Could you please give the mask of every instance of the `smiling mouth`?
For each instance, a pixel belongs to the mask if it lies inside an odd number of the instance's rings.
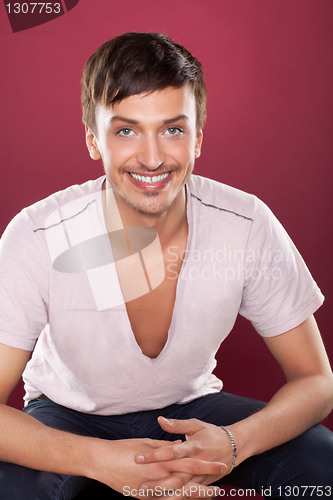
[[[167,179],[171,172],[168,172],[164,174],[157,176],[150,177],[146,176],[144,176],[129,172],[129,175],[135,180],[139,182],[151,184],[153,184],[164,181],[166,179]]]

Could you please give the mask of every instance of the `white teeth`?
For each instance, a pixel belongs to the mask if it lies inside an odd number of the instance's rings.
[[[157,176],[152,177],[137,175],[139,174],[130,173],[131,176],[136,180],[140,182],[149,183],[156,183],[164,180],[169,176],[170,172]]]

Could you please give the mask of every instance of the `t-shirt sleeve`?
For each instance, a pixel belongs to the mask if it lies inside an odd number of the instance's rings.
[[[303,322],[321,306],[324,298],[298,251],[285,230],[266,205],[257,199],[255,213],[247,244],[247,248],[244,257],[245,281],[241,306],[239,311],[241,315],[249,319],[259,334],[265,337],[269,337],[281,334],[297,326]]]
[[[25,209],[13,219],[6,229],[0,240],[0,302],[1,306],[0,325],[0,342],[9,346],[26,350],[32,350],[37,339],[48,320],[47,308],[48,296],[48,283],[47,258],[40,239],[33,229]]]

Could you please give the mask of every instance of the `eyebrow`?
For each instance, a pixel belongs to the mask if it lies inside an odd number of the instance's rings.
[[[140,124],[139,123],[138,121],[117,115],[114,116],[110,118],[110,124],[114,121],[120,121],[131,124],[136,125]],[[165,125],[181,120],[185,120],[188,121],[189,119],[187,115],[181,114],[177,116],[169,119],[164,120],[162,123]]]
[[[181,114],[173,118],[169,119],[163,121],[163,124],[169,124],[177,121],[182,120],[188,121],[189,119],[187,115]]]

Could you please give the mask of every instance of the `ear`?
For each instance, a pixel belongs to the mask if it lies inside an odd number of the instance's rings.
[[[197,135],[195,149],[195,157],[196,159],[200,157],[201,153],[201,148],[203,137],[203,133],[202,128]]]
[[[97,160],[101,158],[101,155],[98,148],[97,141],[95,135],[90,129],[87,125],[85,125],[86,143],[90,156],[92,159]]]

